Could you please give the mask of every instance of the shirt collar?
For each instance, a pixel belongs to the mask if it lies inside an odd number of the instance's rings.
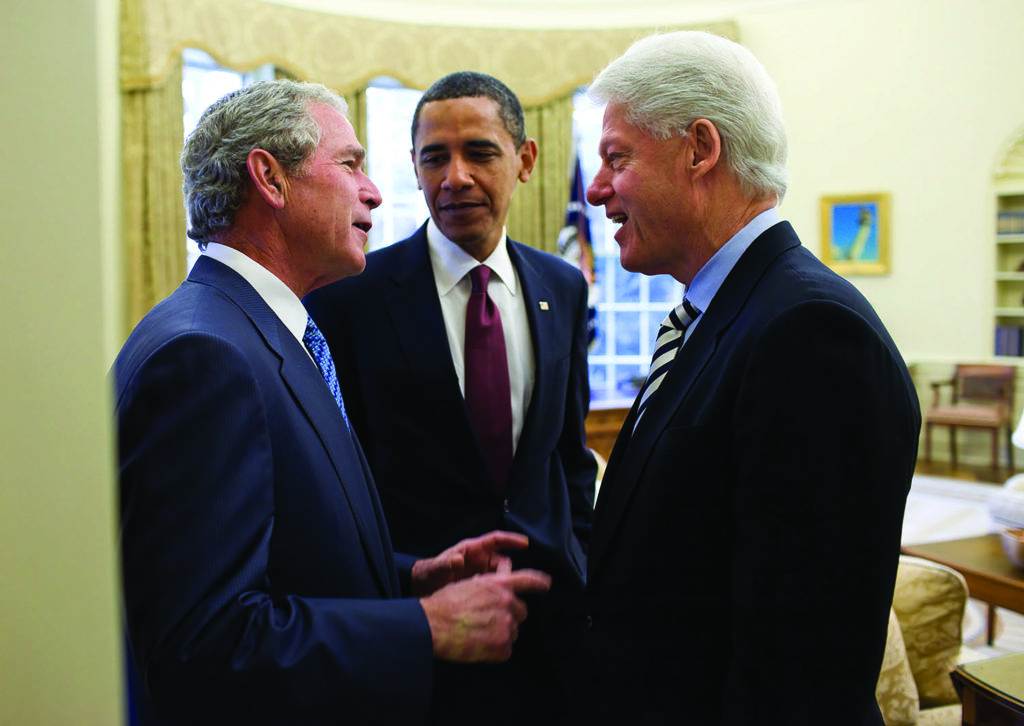
[[[713,298],[739,259],[757,237],[769,228],[779,222],[781,218],[777,207],[773,207],[757,215],[724,244],[705,264],[696,274],[685,292],[686,299],[702,313],[707,310]]]
[[[499,243],[489,257],[481,263],[444,235],[431,218],[427,224],[426,232],[431,262],[440,295],[447,295],[473,268],[483,263],[493,271],[513,296],[517,294],[517,282],[507,245],[507,232],[504,228]]]
[[[209,243],[203,254],[224,264],[242,276],[256,291],[293,335],[301,342],[304,336],[308,315],[300,300],[286,284],[264,267],[243,253],[231,247],[216,243]]]

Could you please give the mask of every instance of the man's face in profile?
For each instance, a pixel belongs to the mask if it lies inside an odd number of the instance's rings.
[[[605,215],[621,226],[613,236],[620,248],[620,262],[625,269],[650,275],[675,272],[681,255],[686,254],[686,245],[697,223],[692,184],[686,171],[687,147],[684,138],[674,136],[664,140],[656,138],[628,121],[626,108],[613,103],[606,108],[600,144],[601,166],[587,190],[587,201],[594,206],[605,206]]]
[[[536,156],[536,144],[529,139],[518,149],[500,117],[497,102],[487,97],[464,97],[426,103],[421,109],[412,155],[417,177],[434,221],[443,234],[479,260],[486,258],[498,243],[507,218],[509,205],[517,180],[525,182],[529,178]]]
[[[371,210],[379,205],[381,200],[379,191],[363,170],[364,152],[349,121],[338,110],[323,104],[314,104],[309,110],[321,129],[321,139],[314,153],[297,172],[288,178],[288,203],[281,212],[282,222],[286,225],[293,264],[303,265],[316,280],[317,286],[361,272],[365,265],[364,249],[371,224]]]

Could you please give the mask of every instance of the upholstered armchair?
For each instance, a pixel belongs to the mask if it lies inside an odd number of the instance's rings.
[[[961,575],[948,567],[923,559],[901,556],[890,617],[886,648],[876,693],[887,726],[958,726],[961,722],[961,707],[949,675],[956,665],[979,657],[962,647],[962,623],[968,595],[966,583]]]

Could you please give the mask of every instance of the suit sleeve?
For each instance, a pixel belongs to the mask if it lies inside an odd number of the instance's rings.
[[[869,716],[852,712],[852,703],[874,708],[874,691],[882,656],[898,557],[904,505],[915,462],[920,414],[903,362],[893,348],[862,316],[837,303],[806,303],[781,315],[762,332],[750,355],[736,401],[734,451],[737,481],[733,500],[735,531],[723,533],[723,546],[732,541],[732,664],[725,705],[726,723],[756,723],[762,716],[780,724],[820,723],[820,713],[836,713],[836,723],[866,723]]]
[[[587,317],[588,313],[587,286],[581,275],[577,274],[578,292],[573,323],[573,332],[563,428],[559,439],[558,450],[564,469],[568,491],[573,530],[584,551],[588,548],[592,523],[597,466],[596,461],[586,442],[585,421],[589,408],[590,394],[588,372],[588,362]]]
[[[380,600],[301,596],[277,589],[269,564],[275,520],[275,466],[265,401],[249,364],[236,347],[212,335],[187,333],[165,344],[132,371],[119,371],[117,413],[121,491],[123,569],[127,623],[132,651],[151,698],[161,709],[182,714],[222,714],[231,722],[271,717],[404,718],[425,713],[431,688],[432,658],[429,628],[417,600]]]

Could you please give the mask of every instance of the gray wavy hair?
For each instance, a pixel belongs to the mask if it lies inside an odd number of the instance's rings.
[[[649,36],[636,42],[620,57],[609,64],[595,79],[587,92],[595,101],[622,104],[630,123],[661,139],[685,135],[693,120],[704,117],[713,123],[721,136],[725,162],[737,176],[745,193],[753,196],[776,195],[781,200],[787,188],[788,174],[786,167],[787,143],[780,100],[774,83],[758,60],[745,47],[721,37],[698,31],[679,31]]]
[[[309,111],[310,104],[323,103],[347,114],[347,105],[344,99],[320,84],[276,80],[259,82],[225,96],[210,106],[202,115],[195,129],[186,140],[181,157],[185,201],[189,222],[188,236],[198,242],[200,249],[205,249],[217,233],[230,227],[246,193],[248,176],[245,160],[252,149],[259,148],[271,153],[289,174],[298,172],[319,145],[322,130]]]

